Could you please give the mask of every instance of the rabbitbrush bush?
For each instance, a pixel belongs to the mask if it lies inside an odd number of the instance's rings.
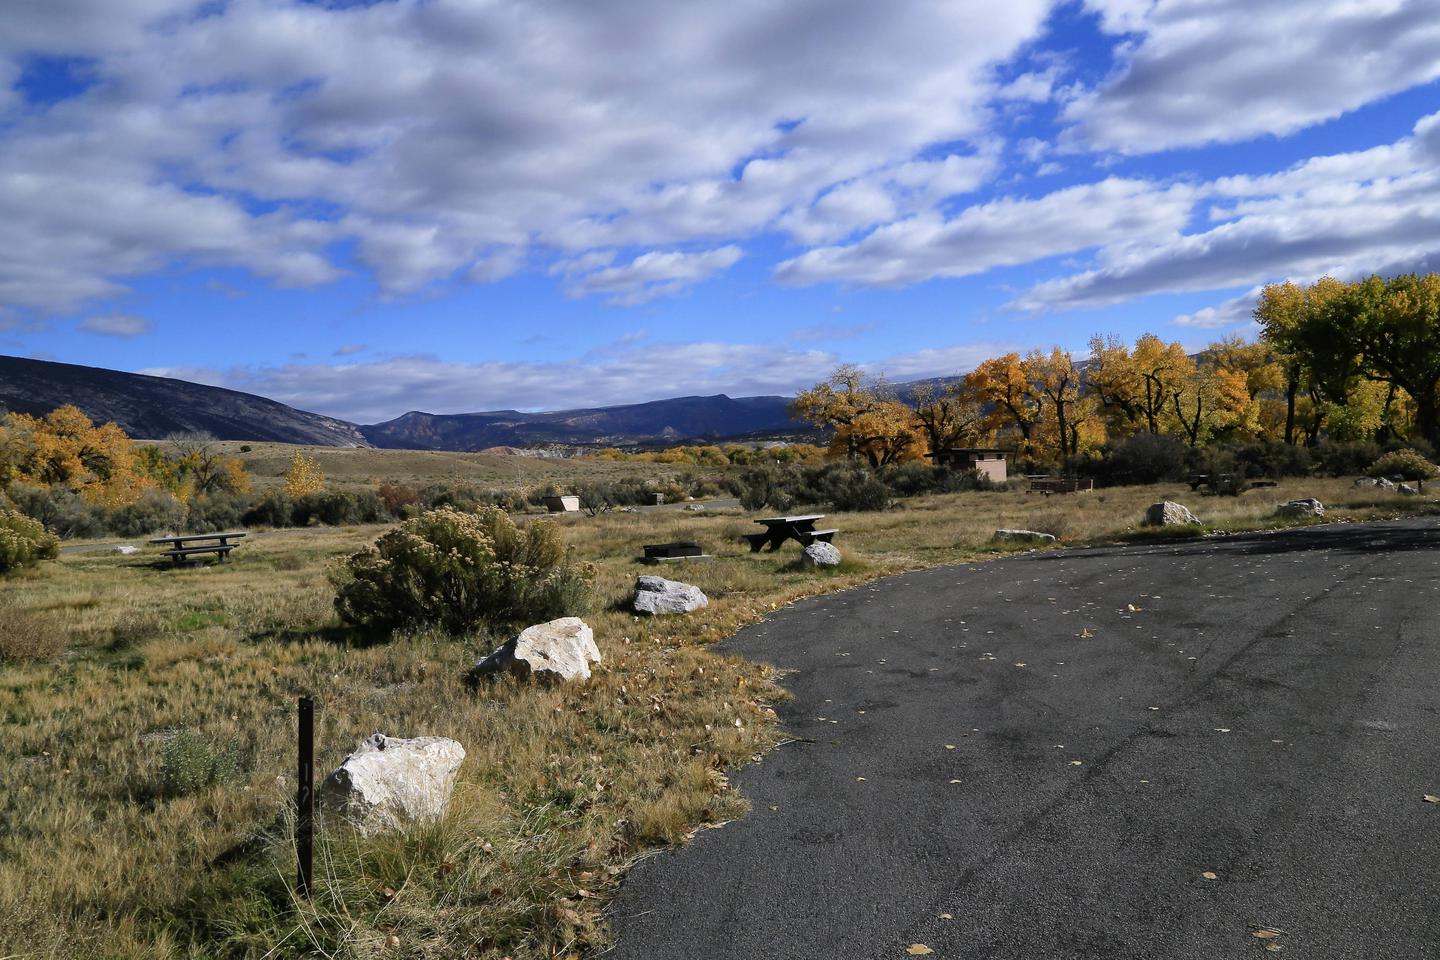
[[[1422,480],[1435,478],[1440,469],[1415,450],[1408,448],[1402,448],[1388,453],[1378,459],[1368,468],[1367,473],[1375,477],[1392,477],[1397,475],[1406,480]]]
[[[0,508],[0,574],[4,574],[43,559],[54,559],[58,556],[59,544],[58,538],[46,530],[43,524],[12,510]]]
[[[594,571],[590,565],[575,563],[552,522],[538,521],[519,529],[504,510],[483,506],[471,514],[447,508],[428,511],[381,536],[372,547],[351,556],[336,573],[336,608],[342,619],[352,624],[380,628],[433,624],[455,633],[481,626],[500,627],[535,623],[585,612]]]

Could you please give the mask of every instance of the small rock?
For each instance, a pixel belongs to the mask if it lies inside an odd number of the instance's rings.
[[[992,543],[1025,542],[1048,543],[1057,542],[1057,537],[1051,534],[1035,531],[1019,529],[998,529],[992,537]]]
[[[590,627],[577,617],[565,617],[527,628],[516,637],[477,663],[471,674],[476,677],[504,670],[526,677],[567,680],[590,679],[590,663],[601,661],[601,657]]]
[[[802,558],[802,564],[809,567],[836,567],[842,562],[841,552],[833,544],[822,541],[816,541],[805,547]]]
[[[1147,510],[1144,525],[1151,526],[1194,525],[1200,522],[1188,508],[1180,504],[1168,501],[1151,505]]]
[[[697,586],[648,575],[637,578],[632,604],[635,611],[652,615],[688,613],[708,606],[708,598]]]
[[[364,832],[394,829],[412,821],[440,818],[448,804],[465,751],[457,741],[441,737],[395,738],[376,733],[364,741],[321,785],[316,797],[323,806],[336,810],[356,824]]]
[[[1293,500],[1279,505],[1276,510],[1277,515],[1284,517],[1298,518],[1307,517],[1324,517],[1326,512],[1324,505],[1317,499],[1311,498]]]
[[[123,545],[118,545],[113,548],[114,553],[127,556],[132,555],[138,552],[139,548],[133,545],[125,544]]]
[[[1419,495],[1419,490],[1407,483],[1401,483],[1395,488],[1397,493],[1407,496],[1415,496]]]
[[[1383,477],[1376,480],[1375,485],[1380,488],[1385,490],[1394,491],[1396,487],[1395,483],[1389,479]]]
[[[685,510],[695,512],[704,511],[706,507],[702,504],[687,504],[684,508]]]

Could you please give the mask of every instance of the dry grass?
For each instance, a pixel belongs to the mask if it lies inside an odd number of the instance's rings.
[[[564,518],[565,535],[599,570],[593,626],[605,660],[591,684],[534,688],[506,678],[469,692],[461,677],[497,638],[418,633],[373,646],[354,646],[333,617],[326,564],[375,537],[379,528],[284,531],[254,537],[226,565],[176,571],[155,568],[145,555],[74,554],[5,582],[0,627],[39,618],[64,649],[37,648],[0,666],[0,740],[8,782],[0,797],[0,957],[554,957],[601,941],[600,906],[634,856],[745,811],[721,772],[768,749],[778,737],[768,705],[784,695],[766,667],[715,654],[704,646],[794,598],[891,573],[994,554],[988,536],[999,526],[1041,527],[1077,543],[1126,534],[1148,504],[1165,496],[1189,504],[1206,523],[1226,530],[1271,525],[1276,503],[1316,495],[1341,519],[1433,510],[1433,503],[1355,490],[1343,481],[1306,481],[1232,498],[1201,498],[1182,488],[1118,489],[1052,499],[1001,491],[920,498],[886,514],[831,515],[850,562],[837,573],[799,571],[793,544],[779,555],[750,555],[737,537],[756,528],[739,511],[663,512]],[[451,735],[469,752],[446,821],[385,838],[363,839],[330,822],[320,835],[318,896],[307,905],[292,898],[288,803],[293,791],[293,707],[302,692],[318,697],[317,762],[328,770],[369,733]],[[699,539],[717,559],[659,571],[700,585],[714,602],[690,617],[640,620],[624,610],[642,542]],[[233,752],[239,768],[230,781],[186,792],[166,788],[165,745],[182,732]]]
[[[227,455],[241,458],[259,490],[281,486],[295,452],[302,452],[316,462],[331,484],[343,488],[374,487],[381,483],[400,483],[419,487],[438,482],[474,484],[485,488],[526,489],[554,482],[563,485],[576,482],[613,481],[629,478],[666,479],[687,471],[713,474],[717,468],[698,469],[692,466],[618,462],[590,459],[566,459],[456,452],[377,449],[353,449],[259,442],[243,443],[229,441],[217,444]]]

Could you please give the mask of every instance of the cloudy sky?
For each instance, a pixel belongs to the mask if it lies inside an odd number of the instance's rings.
[[[1155,333],[1193,345],[1247,329],[1254,288],[1268,281],[1440,268],[1440,0],[725,0],[5,0],[0,42],[0,351],[217,382],[366,423],[406,412],[565,407],[701,393],[785,393],[812,382],[846,359],[897,379],[955,373],[1000,350],[1055,344],[1081,349],[1093,333]]]

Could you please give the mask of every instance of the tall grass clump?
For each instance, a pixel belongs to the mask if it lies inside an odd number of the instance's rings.
[[[0,664],[52,659],[64,650],[66,635],[64,628],[52,616],[23,606],[12,597],[0,595]]]
[[[470,514],[447,508],[428,511],[381,536],[374,545],[349,557],[335,574],[337,613],[350,624],[383,629],[433,624],[455,634],[480,626],[501,627],[533,623],[586,612],[594,569],[574,560],[552,522],[538,521],[519,529],[506,512],[496,507],[482,507]]]
[[[59,552],[59,539],[41,523],[13,510],[0,508],[0,576],[44,559],[55,559]]]

